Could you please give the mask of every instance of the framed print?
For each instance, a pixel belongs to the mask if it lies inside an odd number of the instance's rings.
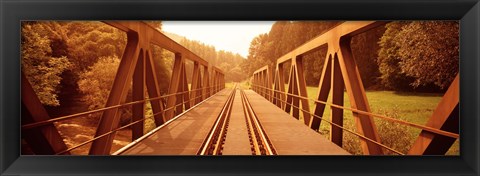
[[[1,9],[0,148],[0,175],[172,175],[238,175],[359,175],[479,175],[479,122],[478,105],[479,31],[480,3],[476,0],[448,1],[412,1],[374,1],[178,1],[116,1],[1,1]]]

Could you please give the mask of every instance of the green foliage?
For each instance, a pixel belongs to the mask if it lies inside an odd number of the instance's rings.
[[[397,123],[379,119],[375,119],[375,124],[377,128],[377,132],[379,135],[381,143],[393,149],[402,153],[407,153],[413,143],[416,139],[415,133],[409,133],[410,128],[404,125]],[[398,106],[387,110],[380,109],[380,114],[397,119],[406,120],[400,116],[400,110]],[[392,151],[384,148],[384,154],[391,155],[397,154]]]
[[[268,53],[267,49],[271,47],[272,43],[268,41],[268,35],[266,34],[260,34],[260,35],[254,38],[251,42],[249,49],[249,55],[247,56],[247,60],[242,66],[247,75],[252,75],[255,70],[262,67],[266,65],[271,65],[274,63],[266,56],[268,56],[267,51]]]
[[[372,86],[378,85],[379,80],[377,78],[381,76],[377,62],[377,57],[378,51],[380,47],[378,43],[380,38],[385,32],[385,27],[383,26],[378,27],[352,37],[351,42],[351,48],[356,64],[357,64],[362,81],[365,88],[368,88]]]
[[[169,56],[165,54],[168,53],[164,51],[159,47],[155,45],[151,45],[151,49],[150,51],[153,58],[154,65],[156,70],[155,74],[158,82],[158,86],[161,94],[165,94],[168,92],[169,84],[172,72],[173,64],[173,56]]]
[[[381,78],[382,82],[385,86],[394,90],[402,90],[426,86],[433,84],[442,89],[446,89],[458,72],[459,50],[459,31],[458,22],[448,21],[441,22],[439,21],[417,21],[413,22],[391,22],[386,25],[386,30],[379,43],[381,48],[379,51],[378,59],[379,69],[382,74]]]
[[[247,60],[242,67],[245,71],[247,75],[252,75],[254,71],[268,64],[273,69],[275,68],[276,60],[311,39],[327,31],[339,22],[331,21],[323,22],[317,21],[313,22],[307,21],[297,22],[299,21],[279,21],[274,23],[269,33],[267,34],[261,34],[253,39],[251,43]],[[307,85],[318,85],[326,53],[325,47],[319,50],[303,56],[305,75]],[[286,72],[289,68],[285,68]]]
[[[431,115],[442,98],[442,94],[436,93],[417,93],[405,92],[383,91],[367,91],[366,96],[369,101],[372,113],[379,114],[417,124],[425,125]],[[404,152],[408,151],[418,135],[420,134],[421,130],[417,128],[390,122],[379,118],[374,118],[378,133],[382,143],[399,151]],[[362,151],[359,137],[348,132],[344,132],[343,141],[343,148],[353,154],[361,155]],[[344,127],[357,132],[356,127],[352,112],[348,110],[344,110]],[[330,125],[326,122],[322,120],[319,132],[325,137],[329,138]],[[457,140],[451,147],[446,155],[459,155],[459,141]],[[308,97],[312,99],[316,98],[318,91],[318,87],[307,87]],[[345,91],[344,100],[344,107],[350,107],[348,95]],[[327,106],[323,115],[324,118],[329,119],[331,109]],[[313,111],[315,107],[315,103],[310,100],[310,109]],[[392,152],[388,152],[384,150],[387,154],[392,154]],[[331,101],[329,96],[327,102]]]
[[[46,34],[48,33],[45,25],[33,22],[22,22],[22,37],[21,54],[22,70],[26,76],[40,100],[42,104],[52,106],[59,106],[60,104],[57,93],[62,78],[59,76],[72,65],[65,56],[55,57],[52,56],[52,48],[50,47],[51,41]]]
[[[89,67],[96,63],[99,58],[112,56],[121,57],[126,44],[126,34],[120,30],[100,22],[84,22],[77,21],[73,22],[67,22],[63,25],[67,32],[68,37],[68,47],[70,61],[74,64],[74,72],[82,72]]]
[[[241,55],[227,51],[221,50],[217,51],[214,46],[204,44],[198,41],[188,39],[184,37],[175,34],[165,33],[170,37],[200,57],[206,60],[210,64],[219,68],[223,70],[225,74],[225,80],[226,82],[243,80],[246,79],[246,75],[243,74],[242,67],[245,60]],[[189,62],[186,62],[186,75],[193,75],[193,63]],[[191,82],[191,76],[187,77],[188,82]],[[173,54],[169,57],[173,58]]]
[[[80,78],[78,82],[79,91],[84,94],[83,101],[87,104],[89,104],[89,109],[91,110],[101,108],[105,106],[106,102],[112,86],[120,61],[117,56],[109,56],[105,57],[98,58],[98,62],[91,66],[84,72],[80,74]]]
[[[432,83],[443,89],[448,87],[455,77],[459,70],[459,27],[458,22],[450,21],[415,21],[403,26],[402,31],[398,35],[398,42],[400,47],[398,53],[402,60],[399,64],[405,74],[409,76],[415,77],[415,81],[411,85],[415,87],[422,86]]]

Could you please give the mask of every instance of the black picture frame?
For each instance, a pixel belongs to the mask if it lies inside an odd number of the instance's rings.
[[[0,175],[175,175],[323,175],[479,175],[480,171],[479,113],[480,67],[480,0],[323,0],[176,0],[150,1],[119,0],[113,1],[101,0],[0,0],[0,37],[1,41],[0,84]],[[460,152],[461,156],[406,156],[402,157],[382,156],[282,156],[263,157],[241,156],[204,157],[192,156],[20,156],[20,20],[460,20],[460,118]]]

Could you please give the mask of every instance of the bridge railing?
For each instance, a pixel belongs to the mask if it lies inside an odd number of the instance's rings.
[[[91,143],[89,155],[106,155],[110,154],[112,143],[116,132],[128,127],[132,127],[132,141],[143,136],[143,120],[153,117],[157,126],[161,125],[170,120],[175,116],[189,109],[196,104],[225,88],[224,73],[187,49],[169,38],[157,30],[145,23],[123,21],[119,22],[107,21],[106,23],[127,33],[127,43],[105,107],[95,110],[51,119],[39,100],[28,81],[22,73],[22,123],[22,138],[27,140],[35,154],[70,154],[71,150]],[[72,147],[68,149],[53,123],[68,119],[89,115],[96,113],[102,113],[94,138]],[[168,93],[167,95],[161,95],[155,68],[151,50],[151,44],[159,46],[174,53],[175,55]],[[132,107],[132,122],[119,128],[120,116],[119,108]],[[185,64],[187,59],[193,62],[193,74],[190,89],[188,85]],[[145,106],[148,101],[152,107],[153,115],[146,117],[145,112]],[[132,102],[125,103],[127,92],[132,87]],[[203,74],[200,72],[203,66]],[[145,98],[147,93],[149,98]]]
[[[252,89],[283,110],[299,120],[301,110],[304,123],[314,130],[319,130],[321,121],[325,121],[330,124],[330,138],[333,143],[342,146],[344,130],[359,137],[361,141],[363,154],[383,155],[382,147],[398,154],[402,153],[381,143],[373,118],[379,118],[404,125],[417,128],[422,130],[420,134],[407,154],[413,155],[430,154],[444,154],[459,137],[458,133],[459,75],[454,80],[431,116],[426,125],[420,125],[382,115],[371,113],[361,78],[350,48],[350,41],[353,36],[381,25],[386,22],[344,22],[323,34],[307,42],[278,59],[274,72],[267,66],[261,68],[253,73]],[[308,99],[303,67],[302,56],[326,46],[327,52],[318,88],[317,99]],[[358,132],[343,127],[343,110],[350,110],[353,114]],[[284,65],[289,62],[291,64],[287,87],[285,91]],[[351,104],[351,108],[344,107],[344,90],[346,90]],[[322,117],[326,106],[331,108],[330,121]],[[315,103],[315,110],[310,112],[309,100]],[[331,102],[326,102],[330,92],[332,97]]]

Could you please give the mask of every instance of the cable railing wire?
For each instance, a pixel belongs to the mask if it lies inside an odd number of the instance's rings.
[[[56,155],[60,155],[65,153],[71,151],[88,144],[96,140],[111,134],[120,130],[125,129],[128,127],[144,121],[149,118],[151,118],[161,113],[163,113],[168,110],[166,109],[162,111],[148,116],[146,116],[143,118],[135,121],[128,124],[112,130],[106,133],[93,138],[93,139],[88,140],[83,142],[79,144],[62,151],[55,154]],[[175,107],[185,104],[182,102],[177,104],[167,109],[173,108],[177,108]],[[196,99],[203,96],[204,95],[198,95],[200,96],[193,97],[188,100]],[[212,93],[212,95],[213,95],[219,91]]]
[[[392,122],[396,122],[401,124],[406,125],[417,128],[437,134],[449,137],[455,138],[459,138],[459,134],[457,134],[450,132],[422,125],[416,124],[409,122],[382,115],[372,113],[352,108],[346,107],[331,103],[312,99],[307,97],[300,96],[293,94],[276,90],[267,88],[263,86],[256,85],[252,85],[260,88],[270,90],[285,95],[289,95],[301,99],[313,101],[314,103],[318,103],[323,104],[339,109],[349,110],[350,111],[361,114],[375,117],[387,120]],[[269,95],[268,99],[272,98],[272,96],[268,94]],[[279,100],[279,99],[273,96],[273,98]],[[265,90],[262,92],[266,94]]]
[[[293,107],[301,111],[309,114],[314,117],[318,118],[324,121],[341,129],[357,136],[393,152],[400,155],[406,155],[392,148],[378,142],[358,133],[325,119],[324,118],[313,113],[305,110],[286,101],[281,99],[275,96],[270,94],[274,92],[265,92],[268,91],[273,91],[284,95],[288,95],[307,100],[314,101],[312,102],[328,105],[332,107],[340,109],[344,109],[361,114],[368,115],[391,121],[418,128],[437,134],[455,138],[457,138],[460,136],[458,134],[436,129],[429,127],[408,122],[381,115],[371,113],[363,111],[356,109],[345,107],[330,103],[317,100],[311,99],[307,97],[300,96],[276,90],[253,84],[252,86],[260,88],[261,94],[265,94],[265,96],[268,96],[268,99],[275,99],[276,101],[280,101]]]
[[[159,100],[163,98],[166,98],[171,96],[182,95],[188,92],[196,91],[205,89],[219,87],[217,86],[208,86],[210,87],[205,87],[197,89],[170,94],[164,95],[158,97],[150,98],[142,100],[134,101],[122,104],[106,107],[93,110],[74,114],[58,117],[43,121],[31,123],[24,125],[21,126],[22,130],[25,130],[34,128],[51,124],[52,123],[60,121],[78,117],[84,116],[95,113],[102,112],[113,109],[121,108],[123,107],[141,103],[144,103],[148,101],[152,101]],[[192,100],[190,99],[187,101],[189,102]],[[215,93],[217,92],[212,92]]]

